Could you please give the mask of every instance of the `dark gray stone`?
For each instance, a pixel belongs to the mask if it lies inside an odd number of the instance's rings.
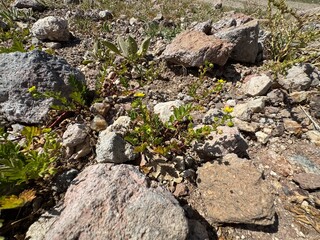
[[[37,89],[40,92],[50,91],[61,92],[62,96],[68,97],[71,90],[68,81],[69,76],[73,75],[80,81],[84,81],[84,75],[78,70],[70,66],[64,59],[54,56],[38,50],[25,53],[17,52],[5,54],[0,54],[0,114],[7,120],[21,123],[36,124],[45,121],[49,109],[53,102],[53,99],[35,99],[27,90],[35,85]]]
[[[38,11],[42,11],[46,9],[47,8],[44,4],[39,1],[35,0],[16,0],[13,4],[14,7],[19,8],[31,8],[33,10]]]

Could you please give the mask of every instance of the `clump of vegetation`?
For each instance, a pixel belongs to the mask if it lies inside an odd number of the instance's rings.
[[[294,10],[289,8],[285,0],[268,0],[267,18],[268,20],[267,26],[270,31],[270,35],[268,43],[270,57],[273,61],[271,63],[271,68],[277,73],[283,73],[286,69],[294,64],[308,61],[316,65],[319,64],[320,49],[316,47],[312,47],[312,43],[319,39],[320,35],[320,30],[317,26],[320,21],[320,14],[299,14]]]

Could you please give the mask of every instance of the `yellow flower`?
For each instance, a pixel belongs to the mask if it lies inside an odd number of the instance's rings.
[[[226,81],[222,79],[220,79],[219,78],[218,83],[225,83]]]
[[[141,98],[145,96],[145,94],[141,92],[137,92],[133,95],[136,97],[140,97]]]
[[[223,111],[226,113],[232,113],[233,112],[233,108],[229,106],[226,106]]]
[[[30,93],[34,93],[36,90],[36,86],[33,86],[29,88],[28,91]]]

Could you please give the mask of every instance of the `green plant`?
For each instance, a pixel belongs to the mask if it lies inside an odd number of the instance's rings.
[[[21,133],[21,141],[20,142],[9,140],[8,135],[3,129],[0,129],[0,179],[1,185],[11,184],[18,185],[25,183],[31,180],[35,180],[39,178],[43,178],[48,174],[54,174],[54,168],[50,165],[57,160],[60,154],[60,144],[57,140],[57,136],[48,128],[41,129],[37,127],[25,127]]]
[[[285,0],[268,0],[267,19],[268,19],[267,26],[270,31],[270,36],[268,40],[268,48],[271,59],[273,60],[269,66],[274,70],[277,75],[278,72],[282,73],[289,67],[295,63],[308,61],[317,64],[319,60],[320,51],[319,48],[314,48],[311,43],[315,42],[320,36],[320,30],[315,26],[320,20],[320,14],[305,14],[303,15],[299,14],[293,9],[289,8]]]
[[[76,111],[77,109],[86,108],[91,102],[91,94],[85,83],[80,81],[76,79],[74,75],[70,75],[68,79],[71,89],[71,91],[68,97],[64,96],[63,97],[61,92],[49,91],[42,93],[37,90],[36,86],[32,86],[28,91],[32,94],[33,97],[37,99],[44,98],[53,98],[56,102],[56,104],[51,105],[51,108],[56,110],[71,111]]]
[[[129,35],[127,39],[123,39],[120,35],[117,41],[118,47],[112,43],[108,41],[104,41],[103,44],[105,44],[110,50],[126,59],[130,62],[134,63],[138,60],[142,58],[147,52],[149,48],[151,38],[146,38],[141,44],[139,48],[137,42]]]

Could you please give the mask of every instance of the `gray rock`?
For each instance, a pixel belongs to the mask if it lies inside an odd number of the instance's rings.
[[[170,117],[173,113],[173,109],[179,107],[183,105],[183,102],[179,100],[174,100],[176,101],[171,101],[159,103],[154,106],[154,113],[159,114],[159,117],[162,122],[168,122],[170,118]]]
[[[265,144],[267,143],[269,139],[269,135],[262,131],[259,131],[255,133],[255,135],[257,138],[258,142],[263,143],[261,144]]]
[[[273,106],[277,106],[276,107],[281,105],[282,103],[283,105],[284,99],[284,93],[279,89],[275,89],[271,91],[267,94],[267,101],[270,102]]]
[[[120,116],[116,121],[107,128],[108,131],[113,132],[114,132],[123,136],[126,132],[127,133],[131,125],[131,118],[127,116]]]
[[[309,140],[313,143],[318,146],[320,146],[320,132],[316,130],[311,130],[307,132],[306,133],[306,134]]]
[[[101,131],[106,129],[107,127],[108,126],[106,121],[105,118],[100,115],[95,115],[90,124],[90,128],[95,131]]]
[[[4,54],[0,54],[0,115],[10,121],[32,124],[36,124],[45,121],[49,109],[53,102],[53,99],[35,99],[28,91],[29,88],[35,86],[39,92],[53,91],[57,92],[61,92],[62,96],[68,97],[71,91],[68,81],[69,76],[73,75],[80,81],[84,81],[84,75],[76,69],[71,67],[64,59],[54,56],[53,56],[41,51],[35,50],[35,51],[24,53],[19,52]]]
[[[206,160],[215,158],[222,157],[230,153],[234,153],[240,156],[246,156],[247,154],[246,150],[249,148],[247,144],[236,127],[219,126],[217,129],[217,132],[213,132],[209,134],[204,142],[196,141],[193,145],[193,149],[196,151],[200,158],[202,158]]]
[[[100,132],[97,145],[96,148],[96,158],[97,162],[123,163],[125,162],[134,160],[136,158],[136,154],[133,151],[133,146],[128,143],[119,135],[113,132],[107,131],[109,130],[105,130],[101,132]]]
[[[64,4],[79,4],[81,0],[64,0]]]
[[[310,64],[299,64],[301,65],[294,66],[288,70],[287,75],[287,76],[278,80],[280,85],[282,85],[283,88],[287,90],[294,91],[304,91],[309,89],[313,82],[318,83],[319,83],[319,74],[315,67]]]
[[[242,104],[237,104],[234,108],[232,113],[231,114],[232,116],[244,121],[248,121],[250,120],[253,113],[252,109],[249,109],[248,104],[246,103],[240,103]]]
[[[237,118],[233,118],[232,120],[235,126],[241,131],[243,131],[251,133],[255,133],[259,128],[259,124],[255,122],[251,122],[243,121]]]
[[[205,217],[209,223],[238,223],[262,225],[268,225],[273,224],[275,212],[274,205],[274,196],[272,195],[270,186],[263,180],[262,175],[254,166],[252,161],[241,159],[234,154],[229,154],[222,159],[222,162],[207,163],[198,169],[198,184],[200,196],[198,201],[199,205],[194,206],[198,212],[203,212]]]
[[[40,40],[46,40],[62,42],[69,41],[72,35],[69,31],[68,26],[68,21],[59,17],[49,16],[44,18],[43,18],[34,23],[31,29],[31,33],[37,38]]]
[[[46,6],[42,3],[40,1],[34,0],[17,0],[11,5],[13,6],[20,9],[21,8],[31,8],[33,10],[38,11],[42,11],[46,9]]]
[[[298,183],[301,188],[307,190],[316,190],[320,189],[320,176],[319,174],[309,173],[298,173],[300,174],[296,174],[293,176],[293,180]]]
[[[195,24],[192,28],[193,30],[202,32],[206,34],[206,35],[210,35],[211,34],[212,24],[212,20],[208,20],[208,21]]]
[[[65,192],[71,183],[74,178],[78,175],[79,171],[75,169],[70,169],[70,170],[63,172],[63,173],[56,176],[55,176],[52,189],[58,193],[60,193]]]
[[[218,39],[213,36],[208,36],[204,33],[199,31],[184,31],[177,36],[166,48],[160,57],[169,62],[182,65],[186,67],[196,67],[203,66],[207,62],[223,66],[227,61],[231,52],[232,44],[228,43],[227,41]]]
[[[215,123],[215,118],[222,118],[224,113],[220,110],[216,108],[212,108],[214,109],[209,109],[205,114],[202,120],[203,123],[209,125]]]
[[[187,238],[188,232],[188,223],[183,210],[178,203],[170,193],[159,187],[155,188],[149,188],[148,183],[144,175],[139,172],[138,167],[127,165],[98,164],[88,167],[79,174],[67,191],[64,199],[63,210],[51,225],[47,224],[47,228],[43,239],[89,239],[136,239],[147,240],[152,239],[183,240]],[[36,236],[31,236],[31,240],[36,239]]]
[[[205,226],[198,221],[196,220],[189,220],[189,226],[190,232],[188,238],[188,240],[209,240],[210,238]]]
[[[272,81],[270,77],[264,74],[260,76],[255,76],[250,79],[245,85],[244,87],[245,89],[245,93],[250,96],[261,96],[265,95],[268,91],[272,84]]]
[[[220,30],[214,34],[215,36],[228,41],[234,44],[230,57],[233,60],[241,62],[254,63],[256,60],[258,52],[258,45],[259,25],[257,20],[253,20],[245,24]]]
[[[255,99],[253,99],[247,102],[247,106],[249,110],[250,109],[253,113],[258,113],[263,111],[265,107],[265,97],[259,97]]]

